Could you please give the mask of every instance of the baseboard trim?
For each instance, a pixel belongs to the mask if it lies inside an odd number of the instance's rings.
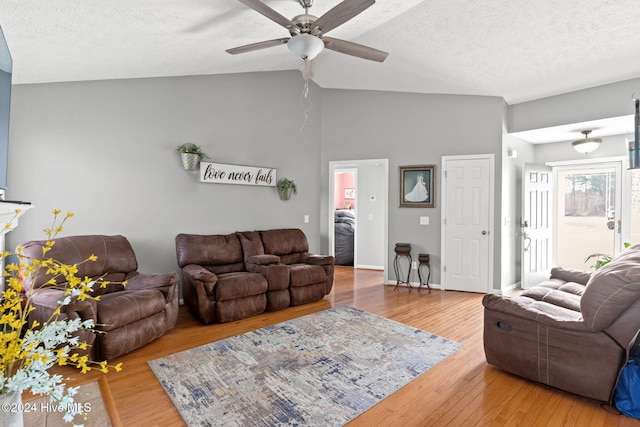
[[[363,265],[362,265],[357,265],[353,268],[365,269],[374,270],[379,270],[383,271],[384,270],[384,266]]]
[[[395,287],[397,283],[393,280],[388,280],[384,283],[386,287],[387,286],[393,286]],[[441,289],[441,285],[439,284],[429,283],[429,286],[433,289]],[[411,288],[417,288],[421,285],[420,284],[419,282],[410,282],[411,286]],[[401,283],[396,286],[400,287],[409,287],[409,285],[405,283]],[[421,289],[425,289],[427,288],[424,284]]]

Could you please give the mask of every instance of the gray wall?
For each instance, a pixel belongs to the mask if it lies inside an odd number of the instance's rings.
[[[357,219],[357,265],[360,266],[384,268],[385,264],[385,229],[384,219],[386,211],[388,194],[383,194],[387,189],[388,179],[384,162],[374,161],[357,162],[358,178],[358,188],[356,209]],[[370,200],[371,196],[375,196],[375,200]]]
[[[323,195],[328,194],[328,162],[341,160],[389,158],[389,198],[388,202],[389,222],[388,265],[393,266],[393,245],[398,242],[412,243],[414,255],[420,252],[426,252],[432,255],[433,283],[440,283],[441,201],[439,197],[441,157],[445,155],[478,154],[496,153],[496,195],[495,212],[500,213],[502,128],[503,102],[501,98],[468,96],[419,94],[324,89],[322,107],[322,175]],[[399,165],[436,164],[436,209],[399,208],[398,196],[399,176]],[[494,223],[496,246],[494,286],[499,287],[501,229]],[[430,217],[430,226],[418,225],[421,214]],[[328,225],[323,221],[321,234],[326,237]],[[388,269],[388,280],[395,280],[392,268]],[[323,200],[323,209],[327,207],[326,196]]]
[[[176,269],[174,239],[178,232],[213,233],[286,226],[301,227],[308,235],[312,251],[328,253],[328,161],[389,158],[389,215],[388,264],[392,266],[393,246],[396,242],[412,242],[415,252],[429,252],[433,261],[432,283],[440,283],[440,183],[436,181],[435,209],[398,208],[398,169],[400,165],[435,164],[439,182],[442,155],[496,154],[494,289],[502,286],[502,139],[505,105],[502,98],[454,95],[439,95],[321,89],[312,83],[309,100],[302,99],[303,82],[298,71],[249,74],[28,85],[15,86],[12,110],[8,199],[30,200],[37,207],[25,216],[19,228],[8,235],[8,248],[24,240],[43,238],[42,229],[50,224],[52,210],[57,208],[77,214],[67,225],[63,234],[124,234],[131,240],[143,271],[167,271]],[[183,171],[174,147],[184,142],[196,142],[217,162],[278,168],[278,176],[295,179],[300,192],[288,202],[279,201],[274,188],[205,184],[199,183],[197,174]],[[430,226],[418,225],[421,214],[430,216]],[[310,215],[310,224],[303,223],[304,214]],[[312,106],[306,123],[304,110]]]
[[[320,250],[319,222],[320,126],[321,97],[317,85],[311,84],[310,99],[313,103],[306,126],[301,97],[303,82],[298,71],[276,73],[22,85],[15,85],[12,102],[8,199],[28,200],[36,206],[22,218],[19,228],[8,234],[7,247],[12,248],[21,241],[44,238],[43,229],[51,224],[52,210],[56,208],[76,213],[65,227],[64,235],[87,234],[122,234],[128,237],[137,253],[141,271],[150,272],[177,270],[174,238],[179,232],[210,234],[277,227],[301,227],[307,235],[313,251]],[[277,168],[277,175],[295,180],[299,193],[286,203],[280,200],[274,187],[258,187],[199,183],[198,172],[184,172],[175,148],[183,142],[197,143],[217,162]],[[310,224],[303,223],[304,214],[310,214]]]
[[[536,100],[513,105],[509,107],[508,132],[516,132],[601,119],[630,115],[634,115],[634,104],[631,96],[640,97],[640,78],[599,86],[588,89]]]

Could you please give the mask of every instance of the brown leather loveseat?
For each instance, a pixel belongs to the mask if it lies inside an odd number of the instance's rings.
[[[93,319],[96,329],[107,333],[82,332],[81,338],[91,346],[91,356],[95,361],[110,360],[143,346],[160,337],[175,326],[178,312],[178,276],[176,272],[160,274],[144,274],[137,271],[138,266],[135,254],[128,240],[122,236],[85,235],[56,238],[53,247],[46,253],[46,257],[71,265],[79,263],[77,277],[101,278],[113,282],[127,282],[126,286],[113,283],[103,288],[94,284],[92,295],[101,295],[99,300],[76,301],[67,307],[66,313],[70,318]],[[27,277],[24,282],[25,289],[38,288],[33,294],[32,302],[36,309],[30,316],[30,320],[37,320],[42,324],[57,306],[56,301],[63,300],[64,290],[42,286],[51,278],[41,273],[37,278]],[[28,242],[19,246],[22,253],[31,259],[42,259],[46,240]],[[97,261],[81,263],[91,255],[96,255]]]
[[[495,295],[485,295],[482,302],[485,308],[484,327],[484,348],[488,363],[519,376],[583,396],[603,401],[611,401],[620,372],[627,362],[630,350],[640,331],[640,244],[628,249],[610,263],[592,273],[558,268],[552,269],[550,278],[514,297],[502,297]]]
[[[334,273],[334,257],[310,254],[307,238],[301,229],[275,229],[262,231],[239,232],[223,235],[208,235],[180,234],[176,236],[176,249],[178,264],[182,269],[183,289],[183,299],[195,317],[205,323],[226,322],[247,318],[268,311],[274,311],[319,300],[332,291]]]

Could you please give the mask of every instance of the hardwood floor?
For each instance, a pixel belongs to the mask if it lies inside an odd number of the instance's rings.
[[[618,414],[614,408],[599,402],[579,397],[524,380],[498,370],[487,364],[484,357],[482,336],[483,322],[482,294],[435,290],[429,291],[383,286],[382,272],[337,267],[333,292],[322,301],[226,324],[203,325],[194,319],[185,307],[181,307],[178,323],[170,333],[158,340],[118,360],[124,363],[123,372],[105,375],[123,426],[184,426],[184,422],[148,366],[147,361],[190,348],[338,305],[348,305],[404,323],[462,343],[463,348],[351,422],[348,426],[632,426],[640,426],[640,421]],[[63,373],[80,382],[86,382],[104,375],[94,371],[82,376],[73,369],[64,369]]]

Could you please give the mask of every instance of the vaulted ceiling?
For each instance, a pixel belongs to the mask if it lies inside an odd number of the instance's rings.
[[[317,57],[315,81],[321,87],[428,93],[442,93],[499,96],[512,104],[633,78],[640,77],[640,7],[636,0],[378,0],[373,6],[328,34],[389,52],[385,63],[372,62],[326,50]],[[0,21],[14,61],[14,84],[92,80],[216,74],[297,69],[300,63],[284,45],[239,55],[229,55],[225,49],[245,44],[288,36],[285,29],[236,0],[3,0],[0,4]],[[289,18],[304,12],[297,0],[262,0],[269,6]],[[319,17],[341,0],[316,0],[308,12]]]

